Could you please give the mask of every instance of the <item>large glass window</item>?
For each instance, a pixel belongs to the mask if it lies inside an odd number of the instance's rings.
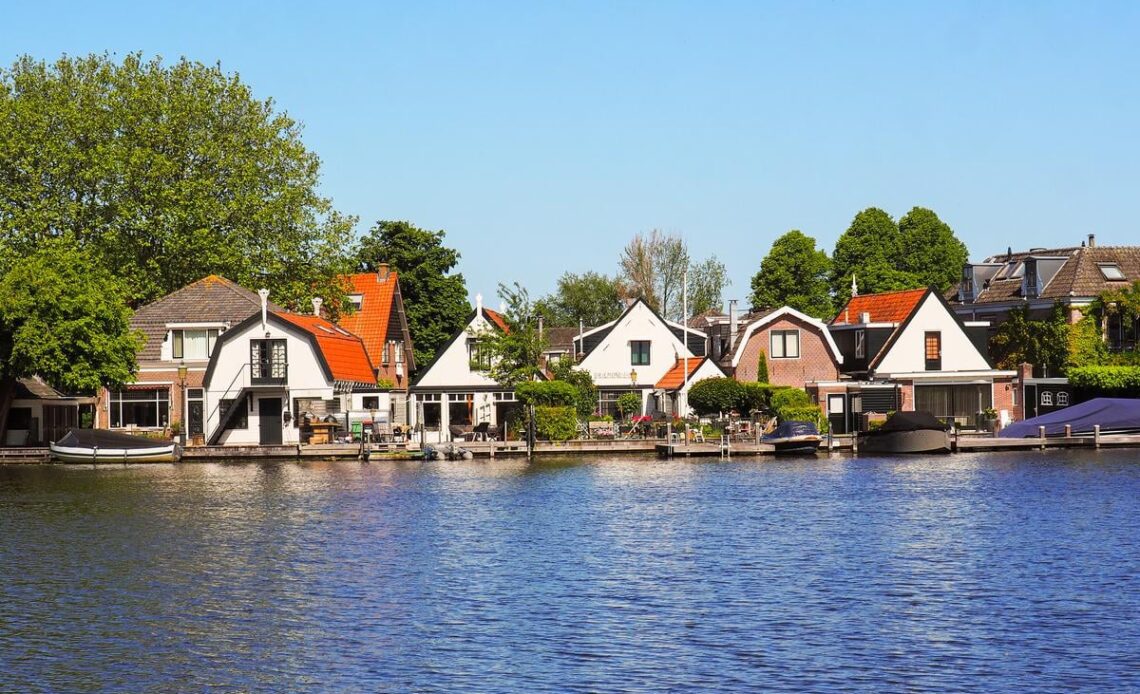
[[[990,384],[972,384],[968,385],[941,385],[915,386],[915,410],[926,411],[943,420],[955,419],[964,424],[972,422],[977,413],[992,407],[992,392]]]
[[[651,341],[631,341],[631,365],[650,365],[650,353]]]
[[[170,395],[168,388],[155,388],[112,392],[110,398],[110,427],[117,428],[130,426],[155,428],[167,426],[169,420]]]
[[[795,330],[775,330],[770,332],[770,357],[778,359],[785,358],[799,358],[800,352],[799,332]]]
[[[438,430],[441,425],[441,394],[421,394],[417,396],[420,403],[422,419],[421,423],[424,428],[430,430]]]
[[[611,416],[618,420],[617,400],[620,396],[626,393],[633,393],[641,397],[642,393],[638,390],[616,391],[610,391],[602,390],[598,392],[598,401],[597,410],[598,414]]]
[[[473,424],[474,404],[474,393],[453,393],[448,395],[449,404],[448,408],[449,414],[449,425],[466,425]]]
[[[204,360],[208,359],[211,355],[218,336],[218,329],[181,329],[172,331],[173,347],[173,359]]]

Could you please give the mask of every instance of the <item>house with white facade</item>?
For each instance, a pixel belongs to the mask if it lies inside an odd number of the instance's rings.
[[[888,292],[852,297],[828,327],[842,355],[842,378],[809,383],[807,389],[826,409],[833,432],[842,433],[857,429],[863,412],[883,413],[898,410],[928,411],[941,419],[972,427],[977,413],[992,408],[999,411],[1003,420],[1018,418],[1015,381],[1018,372],[994,369],[986,351],[986,322],[962,321],[937,290],[931,288]]]
[[[414,408],[411,416],[420,437],[426,442],[435,443],[452,440],[480,425],[502,429],[510,413],[518,407],[513,389],[503,387],[487,375],[491,356],[481,345],[488,331],[509,331],[509,327],[502,314],[483,306],[482,295],[477,295],[475,306],[464,327],[445,345],[439,349],[434,360],[418,374],[410,389]]]
[[[664,376],[687,356],[697,363],[706,355],[707,333],[664,319],[642,300],[638,298],[615,320],[584,332],[574,338],[574,353],[580,356],[579,369],[589,372],[598,389],[600,413],[616,415],[616,401],[622,394],[632,392],[641,397],[644,414],[671,412],[667,390],[658,387]]]
[[[351,426],[343,417],[361,397],[387,398],[387,393],[377,388],[375,370],[359,337],[316,315],[301,315],[268,308],[268,292],[262,289],[260,310],[218,336],[203,377],[202,409],[205,414],[205,432],[210,445],[269,445],[301,443],[306,423],[337,419],[337,429],[344,430]],[[314,314],[319,314],[319,300],[315,302]],[[385,410],[388,402],[376,405]]]

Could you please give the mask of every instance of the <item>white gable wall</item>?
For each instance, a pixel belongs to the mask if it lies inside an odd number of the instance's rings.
[[[923,299],[912,319],[876,368],[878,374],[925,372],[925,359],[924,340],[926,331],[940,331],[942,340],[941,371],[971,371],[990,370],[990,366],[957,322],[954,316],[936,296],[929,294]]]
[[[259,320],[237,334],[226,333],[227,338],[216,347],[216,361],[210,382],[205,384],[206,435],[208,439],[219,423],[218,402],[223,399],[235,399],[243,387],[250,387],[250,340],[262,339],[285,339],[287,354],[287,385],[283,388],[260,387],[254,392],[246,429],[233,429],[225,432],[218,443],[234,445],[259,443],[258,401],[261,397],[282,399],[283,408],[291,411],[293,398],[309,398],[332,399],[334,395],[334,384],[326,379],[317,354],[313,350],[306,333],[293,327],[286,328],[270,321],[264,330]],[[299,431],[291,421],[283,430],[283,444],[298,443]]]
[[[497,383],[481,371],[471,371],[467,340],[489,331],[495,329],[479,311],[459,337],[453,341],[416,383],[413,389],[446,388],[495,387]]]
[[[630,386],[630,372],[636,369],[638,385],[642,387],[654,385],[675,363],[677,357],[683,357],[688,350],[672,332],[644,303],[638,302],[630,311],[618,320],[604,340],[579,363],[578,368],[589,372],[598,387]],[[650,363],[646,365],[634,365],[631,361],[631,342],[637,340],[650,340]]]

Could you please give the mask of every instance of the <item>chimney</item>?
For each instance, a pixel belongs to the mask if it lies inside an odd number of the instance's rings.
[[[379,263],[377,270],[377,278],[378,282],[386,282],[389,276],[390,272],[388,263]]]
[[[737,338],[738,326],[737,303],[736,298],[729,300],[729,347],[730,351],[735,349],[735,343]]]
[[[1088,247],[1093,248],[1091,247],[1095,247],[1095,234],[1089,232],[1088,237]]]
[[[483,298],[481,293],[477,293],[475,298],[476,300],[476,313],[481,315],[483,310]]]
[[[262,330],[265,331],[267,327],[267,301],[269,293],[269,289],[262,288],[257,291],[261,301],[261,316]]]
[[[314,297],[312,300],[313,311],[313,315],[317,317],[321,317],[321,306],[324,300],[320,297]]]
[[[538,317],[538,335],[540,342],[543,336],[544,320],[541,314]]]

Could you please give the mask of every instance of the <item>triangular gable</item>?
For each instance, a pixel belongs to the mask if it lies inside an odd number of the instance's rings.
[[[469,362],[466,343],[466,338],[472,337],[488,328],[503,330],[508,328],[501,314],[482,307],[481,311],[472,311],[469,315],[465,326],[437,351],[432,361],[420,371],[412,384],[411,388],[440,387],[480,387],[497,385],[495,381],[481,372],[471,371]]]
[[[790,316],[809,325],[821,334],[837,364],[843,364],[843,356],[840,352],[826,324],[789,306],[785,306],[767,314],[762,317],[747,324],[737,340],[737,346],[730,364],[734,367],[738,366],[746,347],[748,341],[755,332],[785,316]]]
[[[683,342],[681,335],[688,333],[691,343],[695,337],[703,342],[707,342],[707,334],[702,331],[665,319],[643,299],[639,297],[629,304],[619,317],[614,320],[585,331],[579,336],[575,336],[572,342],[576,352],[587,357],[599,346],[604,342],[609,333],[640,305],[650,312],[660,323],[673,333],[679,343]],[[592,345],[588,350],[584,350],[580,342]],[[592,341],[587,339],[597,334],[600,339]],[[692,349],[689,349],[690,354],[695,354]]]
[[[928,288],[906,318],[895,330],[884,346],[869,364],[869,368],[880,373],[905,373],[925,371],[925,332],[936,331],[941,333],[942,361],[942,372],[993,370],[986,354],[980,351],[970,338],[960,317],[955,314],[941,294],[932,288]]]

